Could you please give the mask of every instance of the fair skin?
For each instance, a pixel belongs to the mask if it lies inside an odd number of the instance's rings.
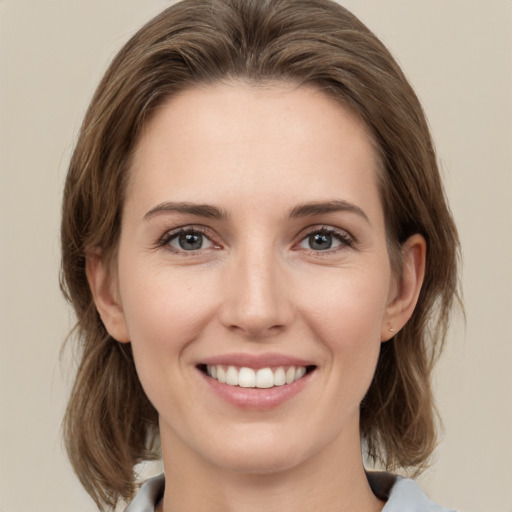
[[[376,182],[378,163],[365,126],[351,112],[315,89],[282,83],[259,85],[227,83],[185,91],[164,103],[148,122],[136,148],[124,205],[120,240],[114,272],[95,254],[88,257],[87,272],[97,307],[110,334],[120,342],[131,342],[140,382],[158,412],[167,485],[159,511],[191,511],[377,511],[383,506],[368,487],[361,456],[358,407],[370,384],[381,346],[411,317],[424,275],[425,241],[417,234],[403,244],[403,268],[399,279],[391,270],[382,207]],[[291,370],[290,384],[282,379]],[[255,388],[254,375],[261,379]]]

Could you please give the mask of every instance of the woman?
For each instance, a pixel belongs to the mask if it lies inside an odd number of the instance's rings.
[[[419,473],[435,447],[435,411],[429,378],[444,339],[450,310],[457,293],[457,235],[442,188],[427,124],[418,100],[394,60],[375,36],[345,9],[328,0],[186,0],[167,9],[139,31],[118,54],[100,84],[88,110],[70,166],[65,189],[62,221],[63,289],[77,311],[82,357],[65,420],[68,452],[79,478],[101,509],[134,497],[134,464],[155,457],[160,443],[166,476],[146,484],[127,510],[343,510],[444,510],[428,501],[413,481],[365,471],[361,451],[384,468]]]

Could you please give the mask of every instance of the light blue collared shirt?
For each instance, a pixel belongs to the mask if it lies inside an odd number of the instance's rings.
[[[429,500],[414,480],[408,479],[382,472],[367,472],[367,478],[375,495],[386,502],[382,512],[456,512],[453,510],[444,508]],[[165,483],[163,474],[146,481],[141,487],[137,495],[131,503],[124,512],[154,512],[157,504],[163,496]]]

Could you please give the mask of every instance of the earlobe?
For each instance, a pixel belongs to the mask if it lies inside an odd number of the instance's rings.
[[[401,252],[402,260],[401,274],[397,279],[397,284],[388,304],[384,321],[382,326],[381,341],[386,341],[393,337],[407,322],[412,315],[418,299],[424,279],[426,259],[426,242],[422,235],[416,234],[406,240],[402,246]]]
[[[121,303],[117,291],[114,277],[110,268],[107,267],[99,250],[95,250],[88,253],[86,257],[86,275],[96,308],[108,333],[115,339],[120,342],[129,342],[130,340]]]

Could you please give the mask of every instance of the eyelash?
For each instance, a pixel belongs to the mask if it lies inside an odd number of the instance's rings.
[[[175,249],[170,246],[170,242],[182,235],[195,235],[200,234],[208,240],[215,246],[220,246],[214,240],[211,231],[201,226],[192,226],[190,227],[180,228],[176,230],[169,231],[164,234],[156,244],[157,247],[166,247],[174,253],[182,255],[194,255],[198,252],[205,249],[194,250],[188,251]]]
[[[296,247],[313,235],[328,235],[333,237],[340,243],[339,247],[326,249],[322,250],[306,249],[310,252],[316,254],[327,254],[339,251],[345,248],[350,248],[354,247],[356,240],[346,231],[331,227],[323,226],[312,226],[302,233],[299,242],[293,245]],[[219,248],[221,245],[215,242],[215,238],[209,229],[202,226],[190,226],[166,232],[158,241],[155,245],[157,247],[166,247],[175,254],[186,256],[192,256],[205,249],[192,250],[188,251],[183,249],[179,250],[170,246],[170,242],[182,235],[195,235],[200,234],[213,244],[214,248]]]
[[[316,254],[329,254],[341,250],[354,247],[356,241],[350,234],[343,230],[331,227],[323,226],[312,226],[302,235],[299,244],[305,241],[309,237],[313,235],[327,235],[331,236],[340,242],[340,246],[336,248],[322,250],[306,249]]]

